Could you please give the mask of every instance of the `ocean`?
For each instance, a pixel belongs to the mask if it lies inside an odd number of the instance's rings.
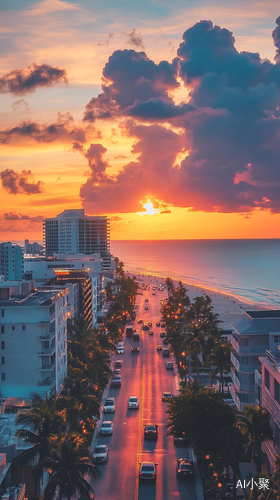
[[[248,240],[174,240],[136,241],[111,241],[111,252],[125,263],[125,271],[132,271],[136,273],[150,274],[178,279],[190,284],[232,295],[247,302],[266,307],[280,308],[280,239],[252,239]]]

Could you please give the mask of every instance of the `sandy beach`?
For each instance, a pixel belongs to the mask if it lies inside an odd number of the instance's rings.
[[[215,313],[217,313],[221,322],[221,328],[226,329],[231,329],[230,323],[234,323],[240,319],[246,310],[259,310],[264,309],[257,305],[244,302],[233,296],[204,288],[200,287],[184,282],[183,282],[186,287],[189,296],[192,301],[196,296],[209,295],[211,298]],[[127,272],[126,275],[135,276],[146,284],[155,285],[159,283],[164,283],[166,278],[152,275],[137,274],[132,272]],[[175,285],[178,285],[178,281],[174,280]]]

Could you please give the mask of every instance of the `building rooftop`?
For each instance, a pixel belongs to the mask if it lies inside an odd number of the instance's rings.
[[[258,311],[245,311],[245,315],[246,313],[250,318],[255,319],[262,319],[275,318],[279,318],[280,320],[280,310],[260,310]]]
[[[234,329],[241,334],[251,334],[276,333],[280,333],[280,311],[276,310],[266,310],[264,311],[245,311],[244,315],[241,319],[236,322],[231,324]]]
[[[1,307],[5,307],[27,306],[48,306],[52,304],[54,298],[59,294],[64,295],[70,291],[66,288],[67,289],[59,291],[49,290],[39,290],[27,296],[23,296],[13,297],[8,300],[0,300]]]

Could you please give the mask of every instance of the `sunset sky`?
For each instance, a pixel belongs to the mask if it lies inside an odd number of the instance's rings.
[[[100,2],[93,0],[1,0],[0,5],[0,105],[1,113],[0,220],[1,240],[20,241],[24,239],[42,240],[42,220],[71,208],[84,208],[87,215],[105,214],[111,218],[111,239],[255,238],[280,238],[280,0],[253,1],[233,0],[104,0]]]

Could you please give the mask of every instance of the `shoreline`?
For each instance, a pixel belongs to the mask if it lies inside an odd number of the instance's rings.
[[[187,293],[192,301],[197,295],[209,295],[211,298],[214,312],[218,314],[222,325],[224,329],[232,329],[231,323],[234,323],[242,318],[246,310],[263,310],[268,308],[242,299],[241,299],[233,294],[219,291],[221,290],[211,289],[204,286],[193,283],[186,282],[185,280],[181,280],[176,277],[169,275],[169,276],[177,286],[180,280],[187,287]],[[126,270],[126,274],[130,275],[134,275],[138,278],[146,278],[149,284],[160,282],[164,283],[167,277],[163,277],[161,273],[156,273],[138,272]]]

